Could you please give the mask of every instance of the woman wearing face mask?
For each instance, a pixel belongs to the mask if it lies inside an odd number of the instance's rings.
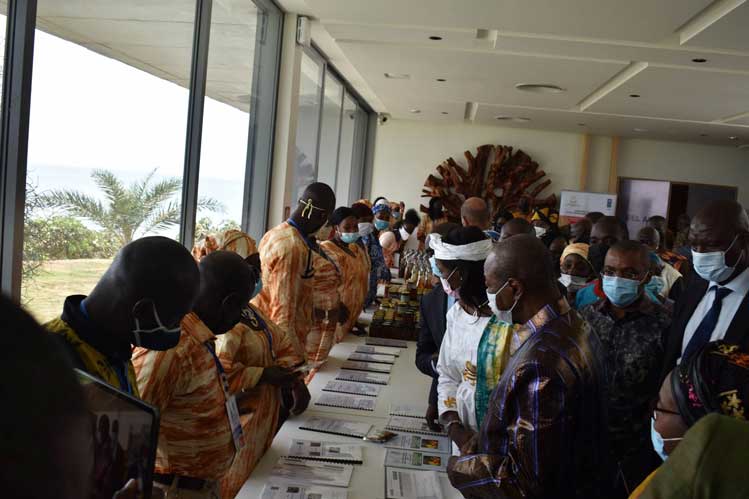
[[[415,210],[411,209],[406,212],[405,219],[401,222],[397,223],[392,230],[382,233],[380,237],[380,243],[382,247],[386,263],[390,268],[395,267],[395,253],[401,253],[406,250],[419,250],[421,246],[415,232],[420,222],[420,218]]]
[[[366,256],[365,249],[356,242],[360,239],[357,219],[352,209],[347,207],[338,207],[330,217],[330,223],[335,227],[334,239],[321,243],[321,246],[341,271],[342,278],[338,290],[342,304],[342,309],[348,310],[348,317],[336,328],[335,341],[339,342],[351,331],[363,309],[368,283],[368,278],[370,270],[369,262]]]
[[[445,427],[454,443],[455,452],[466,443],[463,438],[467,431],[478,432],[475,404],[478,347],[483,333],[492,314],[487,299],[483,270],[484,262],[493,245],[480,228],[472,227],[462,227],[451,230],[444,239],[434,232],[430,237],[430,246],[434,250],[435,264],[441,276],[441,284],[448,296],[458,300],[447,312],[446,328],[437,363],[438,380],[438,402],[439,420]]]
[[[401,201],[402,202],[390,202],[390,209],[391,213],[390,222],[391,227],[394,227],[397,223],[401,222],[403,218],[403,214],[405,213],[405,203]]]
[[[749,413],[749,353],[742,347],[719,341],[709,343],[679,364],[664,380],[651,418],[651,437],[654,450],[665,462],[682,442],[686,432],[702,418],[713,412],[744,421]],[[676,490],[676,481],[664,482],[665,477],[673,479],[672,475],[659,476],[663,471],[659,468],[648,477],[629,498],[639,499],[661,497],[719,497],[706,492],[710,490],[717,493],[717,484],[703,483],[699,485],[704,495],[671,495],[665,492]],[[706,464],[711,467],[735,464],[720,462]],[[733,489],[726,483],[726,492]],[[729,497],[746,497],[742,495],[732,495]],[[691,456],[692,461],[696,460],[698,456]]]
[[[364,249],[369,258],[370,264],[370,271],[365,306],[366,307],[376,302],[377,288],[379,282],[390,282],[391,278],[391,274],[389,268],[385,263],[383,252],[373,223],[375,216],[371,207],[362,202],[357,202],[352,207],[355,216],[357,217],[360,240],[356,243],[361,245]]]
[[[560,260],[560,265],[561,275],[558,282],[564,287],[568,302],[574,305],[577,292],[581,289],[589,284],[595,277],[595,273],[591,264],[588,259],[589,245],[584,243],[574,243],[567,246],[562,253]]]
[[[548,207],[543,208],[535,208],[531,220],[533,226],[537,237],[542,240],[547,248],[550,247],[551,243],[559,236],[558,219],[558,213],[554,210]]]

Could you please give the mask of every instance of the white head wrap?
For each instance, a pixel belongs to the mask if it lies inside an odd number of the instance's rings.
[[[434,251],[434,256],[436,259],[450,261],[456,260],[473,261],[481,261],[487,258],[493,247],[493,243],[491,239],[487,239],[463,245],[453,245],[444,243],[440,234],[432,233],[430,236],[430,246]]]

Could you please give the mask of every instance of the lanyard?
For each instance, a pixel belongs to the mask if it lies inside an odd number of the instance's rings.
[[[121,389],[130,395],[133,395],[132,387],[128,376],[126,362],[114,363],[107,359],[106,363],[114,372],[118,380]],[[79,307],[81,313],[86,320],[91,321],[85,305],[85,300],[81,300]]]
[[[220,361],[215,352],[215,348],[209,340],[204,343],[204,347],[205,346],[212,356],[216,366],[216,368],[222,383],[222,387],[227,400],[229,397],[229,386],[226,374],[224,369]]]
[[[287,223],[297,230],[297,231],[304,241],[308,247],[308,248],[312,249],[313,245],[307,236],[304,234],[299,226],[293,219],[289,218],[287,221]]]
[[[312,261],[312,251],[314,247],[312,243],[304,234],[298,225],[290,217],[287,221],[287,223],[297,230],[300,236],[308,247],[306,267],[301,277],[303,279],[309,279],[314,277],[314,267]]]
[[[268,342],[272,360],[275,362],[276,358],[276,354],[273,348],[273,339],[272,334],[269,328],[263,319],[251,308],[247,307],[246,309],[247,313],[247,318],[253,327],[261,328],[265,335]]]

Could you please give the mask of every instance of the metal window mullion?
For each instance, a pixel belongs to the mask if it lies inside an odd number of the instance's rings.
[[[28,149],[30,104],[37,6],[37,0],[10,0],[8,4],[4,72],[3,78],[1,130],[0,135],[0,154],[2,229],[0,241],[0,287],[3,293],[15,301],[20,302],[23,260],[23,240]]]
[[[186,138],[185,161],[183,180],[180,233],[180,240],[185,247],[192,248],[194,243],[198,198],[198,189],[203,121],[211,23],[212,0],[196,0],[196,8],[193,43]]]
[[[322,65],[321,79],[319,83],[319,89],[318,121],[317,132],[316,149],[314,169],[314,177],[315,181],[318,181],[319,171],[319,163],[320,149],[322,137],[323,113],[325,95],[326,77],[326,69],[327,65],[324,61],[322,62],[318,59],[315,61]]]
[[[267,229],[268,211],[270,192],[278,85],[280,70],[281,44],[280,39],[283,27],[283,13],[269,0],[254,0],[263,17],[262,32],[258,32],[256,40],[249,127],[242,215],[242,229],[259,240]]]
[[[340,150],[342,131],[345,99],[346,95],[346,90],[344,85],[339,81],[334,78],[331,78],[339,84],[341,90],[340,107],[338,125],[338,135],[336,143],[336,155],[334,167],[333,179],[334,185],[332,187],[335,193],[338,186],[338,176],[340,156]]]

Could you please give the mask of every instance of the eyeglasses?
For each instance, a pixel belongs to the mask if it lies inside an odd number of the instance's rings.
[[[653,411],[653,420],[657,420],[657,415],[660,411],[662,413],[680,416],[682,415],[678,412],[673,411],[661,408],[660,408],[656,406]]]

